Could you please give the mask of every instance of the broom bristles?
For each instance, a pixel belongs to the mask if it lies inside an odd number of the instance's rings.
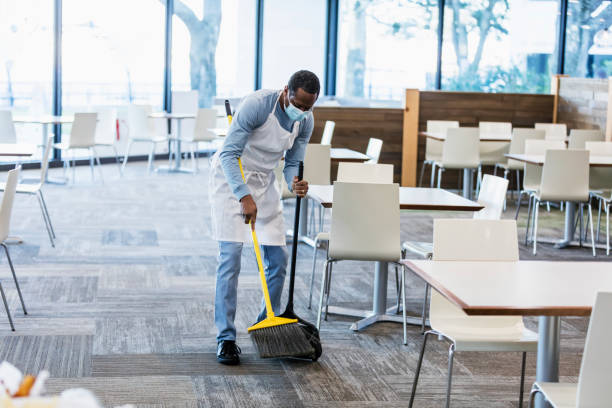
[[[313,355],[315,351],[313,347],[310,343],[306,335],[302,330],[297,323],[291,323],[254,330],[250,332],[251,338],[261,358],[296,357],[304,357]]]

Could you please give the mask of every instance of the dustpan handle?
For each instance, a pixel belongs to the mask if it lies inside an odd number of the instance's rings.
[[[299,240],[299,225],[301,202],[301,197],[296,196],[296,202],[294,222],[292,246],[290,275],[289,286],[288,300],[287,307],[287,311],[293,311],[293,300],[295,277],[296,264],[297,252],[297,248]],[[303,178],[304,166],[302,161],[300,160],[298,170],[298,181],[301,181]]]

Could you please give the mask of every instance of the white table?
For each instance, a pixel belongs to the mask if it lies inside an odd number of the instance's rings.
[[[457,211],[478,211],[484,207],[480,205],[455,194],[442,189],[426,188],[400,187],[400,209],[408,210]],[[402,323],[402,317],[394,313],[395,307],[387,309],[387,296],[388,262],[376,262],[373,290],[373,309],[368,311],[330,306],[328,312],[362,318],[351,326],[351,330],[361,330],[375,323],[387,321]],[[311,185],[309,188],[308,197],[319,203],[326,208],[331,208],[333,203],[333,185],[326,186],[320,185]],[[421,325],[422,317],[408,317],[409,324]]]
[[[580,244],[574,241],[575,231],[575,225],[574,221],[577,207],[576,203],[566,202],[564,233],[564,237],[555,243],[555,248],[564,248],[572,246],[577,246]],[[543,166],[545,158],[545,156],[543,155],[511,154],[504,154],[507,158],[533,165],[539,166]],[[589,162],[590,167],[612,167],[612,156],[602,156],[590,155]]]
[[[21,157],[29,157],[33,155],[36,149],[36,146],[32,144],[10,144],[2,143],[0,146],[0,156]]]
[[[364,162],[370,160],[370,157],[360,152],[346,148],[331,148],[330,151],[331,160],[338,162]]]
[[[479,262],[402,260],[402,263],[428,283],[451,302],[463,310],[467,315],[506,315],[539,316],[539,333],[537,359],[536,382],[559,382],[560,322],[560,316],[590,316],[597,291],[612,291],[612,269],[607,262],[555,262],[549,261]],[[538,406],[544,406],[541,400]]]
[[[66,124],[74,122],[74,117],[72,116],[36,115],[17,115],[13,117],[13,122],[18,123],[42,124],[42,135],[41,146],[46,146],[48,138],[48,126],[58,124]]]
[[[185,119],[195,119],[196,115],[195,113],[178,113],[156,112],[149,115],[149,117],[167,119],[168,121],[175,120],[177,123],[177,136],[174,140],[174,166],[171,165],[167,166],[161,166],[156,169],[156,171],[178,172],[185,173],[192,173],[194,169],[185,168],[181,167],[182,153],[181,149],[182,133],[182,121]]]

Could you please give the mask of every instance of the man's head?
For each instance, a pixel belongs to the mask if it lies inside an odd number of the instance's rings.
[[[318,77],[312,72],[305,70],[300,70],[292,75],[284,91],[286,103],[285,104],[285,108],[290,103],[298,109],[304,112],[311,110],[319,95],[320,91],[320,83]]]

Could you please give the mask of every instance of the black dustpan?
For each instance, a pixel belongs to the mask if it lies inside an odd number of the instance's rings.
[[[301,203],[301,198],[297,195],[296,203],[292,245],[291,260],[288,300],[285,311],[278,317],[297,319],[300,329],[304,332],[315,351],[312,355],[302,356],[315,361],[322,355],[322,349],[318,330],[315,325],[306,321],[295,314],[293,305],[296,264],[297,251],[297,247],[299,239],[298,235]],[[302,181],[303,175],[303,162],[299,163],[298,179]]]

